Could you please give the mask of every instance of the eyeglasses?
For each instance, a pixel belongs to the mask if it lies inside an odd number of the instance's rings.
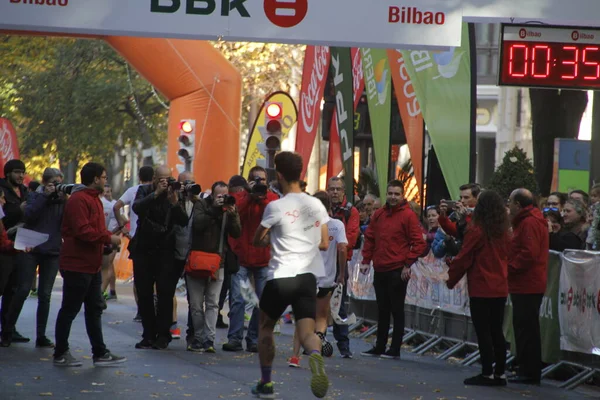
[[[555,207],[549,208],[547,207],[543,209],[543,212],[546,213],[550,211],[559,212],[559,209],[557,208],[553,208]]]
[[[344,188],[331,187],[326,190],[333,192],[339,191],[340,192],[344,191]]]

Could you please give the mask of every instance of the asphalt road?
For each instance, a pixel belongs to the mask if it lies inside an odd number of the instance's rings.
[[[128,362],[116,368],[93,368],[82,312],[75,321],[71,336],[72,355],[83,360],[83,367],[68,369],[55,368],[52,364],[52,350],[36,349],[33,342],[26,344],[14,344],[8,348],[0,348],[0,400],[52,398],[57,399],[182,399],[186,398],[211,399],[251,398],[250,387],[260,376],[258,355],[244,352],[236,353],[221,352],[220,346],[226,339],[226,330],[218,330],[216,355],[185,352],[185,340],[175,340],[166,351],[136,350],[133,345],[140,339],[141,324],[133,322],[134,303],[130,285],[118,285],[119,300],[110,302],[103,319],[105,341],[112,352],[128,357]],[[591,398],[591,395],[559,389],[546,382],[540,387],[512,386],[505,388],[485,388],[465,387],[462,383],[463,379],[478,373],[478,367],[462,367],[427,356],[416,356],[404,352],[400,361],[363,358],[357,353],[370,347],[369,343],[353,339],[352,348],[356,357],[350,360],[340,359],[337,354],[326,362],[331,385],[327,399],[361,399],[368,400],[405,399],[422,400],[479,399],[492,400],[526,398],[537,398],[546,400]],[[302,369],[290,369],[285,362],[291,351],[293,325],[283,325],[282,334],[276,338],[278,350],[273,373],[278,398],[288,400],[313,399],[309,387],[310,374],[306,360],[302,360]],[[34,339],[36,298],[28,298],[17,329],[23,334]],[[51,309],[48,333],[51,338],[54,331],[54,323],[61,297],[60,290],[62,283],[58,278]],[[179,321],[185,321],[187,304],[184,298],[179,298]]]

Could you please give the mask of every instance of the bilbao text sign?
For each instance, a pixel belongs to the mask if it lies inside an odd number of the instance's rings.
[[[209,39],[221,38],[227,40],[335,45],[339,46],[388,47],[398,48],[459,46],[461,38],[462,9],[443,0],[379,0],[372,2],[361,0],[116,0],[1,0],[0,5],[0,29],[26,31],[59,32],[111,36],[130,36]]]

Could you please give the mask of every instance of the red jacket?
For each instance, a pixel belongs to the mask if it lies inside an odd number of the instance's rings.
[[[60,269],[71,271],[94,274],[100,271],[102,263],[103,246],[111,243],[111,234],[106,228],[103,208],[98,191],[87,188],[72,194],[65,206],[62,228],[63,243],[60,254]]]
[[[522,210],[513,220],[513,235],[509,263],[508,273],[509,293],[514,294],[542,294],[546,292],[549,240],[548,225],[539,209],[530,206]]]
[[[252,244],[255,234],[261,222],[265,208],[270,202],[280,199],[275,193],[268,191],[265,199],[256,201],[252,198],[251,194],[246,191],[242,191],[234,194],[241,221],[242,228],[242,232],[239,239],[229,239],[230,246],[232,250],[238,257],[240,266],[253,268],[258,267],[266,267],[270,259],[270,252],[269,248],[254,247]]]
[[[5,229],[3,225],[0,220],[1,229],[0,236],[0,253],[14,253],[15,251],[14,246],[14,242],[9,240],[6,229]]]
[[[345,224],[346,235],[348,243],[347,247],[348,251],[348,260],[352,259],[353,250],[358,240],[360,232],[360,216],[356,207],[350,206],[349,213],[345,211],[348,207],[348,203],[346,199],[344,199],[340,206],[334,208],[333,218],[341,220]]]
[[[374,213],[364,236],[364,246],[362,251],[363,259],[363,264],[369,264],[372,260],[375,272],[385,272],[395,270],[406,266],[410,267],[425,251],[427,244],[423,237],[421,225],[416,215],[411,209],[406,201],[393,208],[385,206]]]
[[[508,268],[508,255],[510,244],[510,237],[507,232],[503,238],[489,240],[482,229],[474,223],[467,228],[460,253],[449,263],[449,278],[447,282],[448,288],[452,289],[466,273],[467,275],[469,297],[496,298],[508,296],[507,268]]]
[[[446,216],[440,216],[438,220],[440,226],[447,235],[457,238],[458,236],[458,232],[457,223],[452,221]],[[472,216],[471,214],[468,214],[465,221],[467,225],[471,222]]]

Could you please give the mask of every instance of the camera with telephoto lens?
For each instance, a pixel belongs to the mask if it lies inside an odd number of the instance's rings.
[[[262,183],[263,181],[262,177],[256,176],[253,180],[256,184],[252,187],[251,192],[252,194],[258,196],[266,196],[268,188],[266,184]]]
[[[196,196],[200,194],[202,190],[200,185],[190,180],[187,180],[183,182],[183,190],[187,193]]]
[[[172,177],[170,177],[167,179],[167,183],[170,188],[174,191],[180,191],[182,187],[182,184]]]
[[[52,195],[53,198],[57,198],[60,193],[64,194],[65,195],[71,195],[73,189],[75,185],[73,184],[63,184],[58,181],[54,181],[49,184],[55,187],[55,191]]]
[[[233,206],[236,204],[236,200],[235,197],[227,194],[225,195],[223,195],[224,206]]]

